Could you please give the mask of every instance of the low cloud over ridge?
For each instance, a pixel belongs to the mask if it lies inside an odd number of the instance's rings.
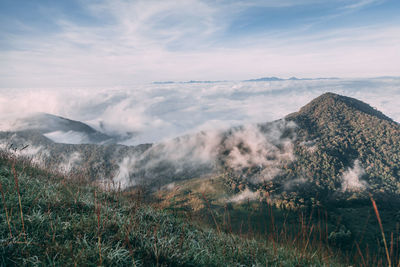
[[[282,165],[295,160],[293,152],[293,142],[296,138],[294,133],[284,136],[288,131],[292,131],[297,127],[294,123],[280,120],[262,125],[248,125],[232,128],[226,131],[216,130],[204,131],[194,134],[184,136],[159,143],[154,145],[141,154],[135,154],[124,157],[119,163],[119,170],[113,179],[114,183],[123,188],[143,183],[152,183],[156,180],[162,184],[176,180],[177,178],[186,179],[207,175],[216,171],[223,166],[237,172],[247,168],[259,168],[259,173],[247,178],[252,184],[274,179],[280,173]]]

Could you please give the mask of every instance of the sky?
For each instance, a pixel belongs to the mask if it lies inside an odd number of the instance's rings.
[[[58,88],[132,86],[139,83],[150,83],[154,81],[217,80],[242,80],[267,76],[292,77],[353,77],[362,78],[382,76],[400,76],[400,0],[263,0],[166,0],[162,1],[142,0],[125,1],[121,0],[0,0],[0,88]]]

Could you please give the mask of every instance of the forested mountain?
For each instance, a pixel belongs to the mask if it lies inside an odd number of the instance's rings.
[[[298,159],[293,169],[298,170],[303,166],[307,166],[307,171],[314,180],[324,184],[328,189],[338,189],[342,185],[341,174],[349,168],[359,165],[359,179],[367,183],[358,189],[366,188],[373,192],[380,192],[400,194],[400,125],[367,104],[353,98],[327,93],[317,98],[296,113],[288,115],[286,119],[295,121],[299,127],[298,129],[299,139],[305,141],[315,140],[316,147],[312,154],[306,149],[301,149],[301,145],[297,150]]]
[[[259,191],[261,196],[267,194],[276,196],[275,201],[291,207],[304,204],[304,201],[317,198],[324,201],[335,199],[357,198],[364,199],[371,193],[387,198],[400,194],[400,125],[367,104],[355,99],[330,93],[327,93],[315,99],[295,113],[288,115],[285,119],[293,122],[297,125],[293,142],[293,159],[281,166],[277,175],[260,183],[254,183],[251,177],[259,175],[261,167],[254,165],[240,172],[227,167],[227,183],[237,192],[241,189],[248,187],[255,191]],[[261,130],[266,125],[258,125]],[[286,133],[282,133],[281,138],[285,138]],[[250,153],[243,150],[242,148],[242,153]],[[268,170],[268,165],[264,171]]]

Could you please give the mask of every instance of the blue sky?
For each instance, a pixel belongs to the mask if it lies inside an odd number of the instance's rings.
[[[166,80],[238,80],[266,76],[297,77],[368,77],[388,75],[400,75],[400,0],[295,0],[265,1],[203,0],[159,1],[84,0],[0,0],[0,87],[33,87],[76,86],[105,87]]]

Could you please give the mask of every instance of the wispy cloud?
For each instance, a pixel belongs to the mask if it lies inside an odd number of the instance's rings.
[[[386,1],[382,0],[361,0],[357,1],[351,1],[351,3],[344,6],[345,9],[359,9],[370,5],[383,3]]]
[[[369,185],[366,181],[361,180],[362,176],[366,174],[358,159],[354,161],[354,166],[350,168],[349,168],[343,173],[342,178],[342,191],[360,191],[364,189]]]
[[[258,192],[254,192],[247,188],[246,189],[239,193],[233,196],[227,200],[227,202],[231,202],[240,203],[246,201],[251,201],[260,198],[260,193]]]
[[[358,12],[369,6],[385,7],[385,2],[368,0],[353,1],[349,5],[340,0],[332,1],[322,4],[318,1],[307,0],[299,1],[205,1],[198,0],[179,1],[118,1],[80,2],[81,17],[73,16],[70,10],[52,11],[55,7],[46,11],[44,4],[40,4],[42,15],[54,26],[50,30],[35,24],[25,17],[5,19],[5,25],[12,27],[14,31],[0,29],[4,38],[0,47],[0,86],[36,87],[41,86],[104,86],[125,85],[140,81],[202,79],[245,79],[251,76],[274,75],[293,76],[369,76],[398,74],[399,62],[400,25],[396,20],[382,19],[379,23],[357,20],[358,16],[354,13],[355,24],[335,26],[336,20],[350,12]],[[331,16],[331,25],[325,26],[326,18]],[[280,16],[271,16],[278,10]],[[327,15],[324,10],[331,10]],[[297,6],[299,11],[293,11]]]

